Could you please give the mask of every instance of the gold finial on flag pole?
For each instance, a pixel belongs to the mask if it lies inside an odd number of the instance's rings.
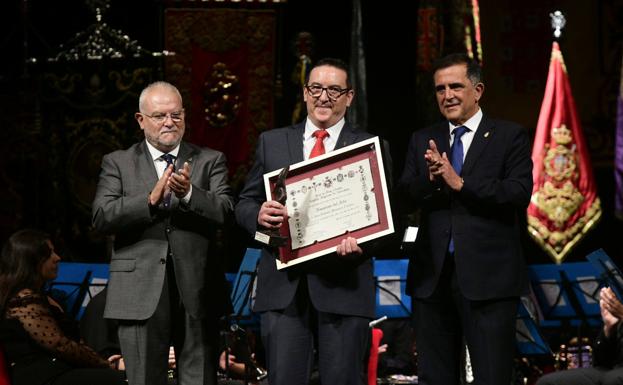
[[[554,31],[554,33],[553,31],[554,37],[558,39],[561,35],[561,30],[565,27],[566,21],[565,17],[564,16],[561,11],[558,10],[550,14],[551,22],[551,26]]]

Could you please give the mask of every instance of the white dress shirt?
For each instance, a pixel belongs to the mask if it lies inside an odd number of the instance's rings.
[[[464,161],[470,146],[472,142],[479,125],[480,125],[483,115],[483,111],[479,108],[477,112],[462,125],[454,125],[449,122],[450,138],[450,147],[453,145],[454,136],[452,133],[454,129],[460,126],[464,126],[469,129],[461,136],[461,141],[463,145],[463,161]]]
[[[303,139],[303,144],[304,158],[305,160],[309,159],[310,154],[316,142],[316,138],[312,135],[315,131],[320,129],[313,124],[311,120],[307,117]],[[326,129],[330,136],[325,137],[323,141],[325,153],[332,151],[335,147],[337,143],[337,140],[345,123],[345,119],[341,118],[336,124]]]

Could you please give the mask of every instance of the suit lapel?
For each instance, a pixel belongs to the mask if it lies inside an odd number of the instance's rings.
[[[291,164],[303,161],[304,160],[303,145],[303,139],[305,123],[304,122],[293,126],[287,132],[287,142],[291,160]]]
[[[184,162],[188,162],[191,167],[191,179],[192,177],[192,171],[194,158],[196,151],[190,146],[184,142],[181,142],[180,147],[177,158],[175,163],[176,171],[184,166]]]
[[[466,155],[462,171],[462,174],[466,175],[470,173],[476,162],[494,134],[495,134],[494,125],[487,119],[483,116],[482,120],[477,130]]]
[[[142,179],[146,189],[146,191],[151,191],[158,180],[157,172],[156,171],[153,160],[150,153],[147,148],[146,142],[144,141],[136,147],[135,166],[137,173]]]
[[[356,143],[358,136],[354,129],[346,122],[343,127],[338,138],[334,149],[338,149]]]

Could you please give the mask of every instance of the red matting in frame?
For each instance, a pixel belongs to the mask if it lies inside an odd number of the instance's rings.
[[[334,252],[338,244],[344,239],[350,236],[356,238],[360,244],[394,232],[392,217],[380,145],[378,137],[374,137],[328,153],[318,157],[291,165],[285,182],[287,191],[288,185],[335,169],[344,167],[365,159],[369,159],[373,185],[372,189],[376,203],[378,218],[378,222],[322,241],[317,241],[310,245],[292,250],[290,231],[289,226],[281,226],[280,233],[288,238],[288,244],[279,248],[279,258],[276,263],[279,270]],[[267,199],[274,200],[272,191],[281,168],[264,175]]]

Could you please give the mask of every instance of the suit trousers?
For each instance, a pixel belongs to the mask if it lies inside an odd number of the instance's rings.
[[[322,384],[361,385],[365,383],[365,361],[369,347],[369,319],[362,317],[341,315],[322,312],[315,309],[310,299],[305,277],[302,277],[292,303],[285,310],[264,312],[261,316],[261,330],[266,356],[270,385],[305,385],[309,383],[314,359],[314,343],[316,338],[318,351],[318,368]]]
[[[168,360],[170,345],[174,346],[175,350],[179,385],[217,385],[216,373],[218,354],[218,325],[216,320],[192,318],[186,311],[180,299],[171,259],[167,257],[167,269],[160,298],[155,312],[149,319],[142,321],[120,321],[118,331],[122,354],[126,365],[126,372],[129,385],[166,385],[168,376]]]
[[[582,368],[559,371],[546,374],[537,381],[536,385],[619,385],[623,384],[623,368],[619,367],[614,369],[595,367],[589,368]]]
[[[461,293],[458,285],[453,255],[447,255],[441,276],[434,293],[428,299],[414,298],[414,310],[417,350],[418,354],[418,377],[420,385],[459,385],[463,362],[463,347],[467,343],[474,379],[473,385],[498,385],[511,383],[515,345],[515,320],[519,298],[507,298],[478,301],[467,299]]]

